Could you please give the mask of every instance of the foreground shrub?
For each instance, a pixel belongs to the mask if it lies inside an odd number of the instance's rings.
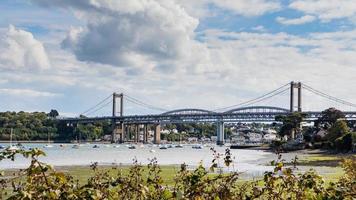
[[[222,159],[225,166],[230,167],[232,159],[228,148],[223,156],[212,149],[214,156],[211,167],[207,169],[200,165],[195,170],[188,170],[186,165],[182,163],[181,168],[175,177],[174,184],[170,185],[165,184],[161,176],[161,170],[155,159],[151,160],[150,164],[143,166],[135,160],[128,173],[123,173],[121,169],[114,169],[117,173],[113,175],[107,171],[99,170],[95,162],[91,167],[95,174],[82,185],[72,177],[62,172],[58,172],[48,165],[39,161],[37,157],[45,155],[43,151],[36,149],[28,151],[23,150],[11,151],[6,150],[0,153],[0,160],[9,159],[13,160],[17,154],[31,159],[31,164],[27,169],[14,173],[12,177],[1,177],[0,184],[1,199],[79,199],[148,199],[152,200],[159,199],[202,199],[211,200],[228,199],[273,199],[277,200],[288,199],[352,199],[356,197],[356,162],[354,157],[343,162],[344,174],[339,181],[326,185],[321,176],[313,170],[300,174],[294,173],[297,162],[297,157],[291,162],[295,165],[287,168],[280,154],[277,160],[270,163],[275,166],[273,172],[265,172],[263,180],[241,182],[238,178],[240,174],[236,172],[223,173],[219,164]],[[143,173],[145,169],[149,172]]]

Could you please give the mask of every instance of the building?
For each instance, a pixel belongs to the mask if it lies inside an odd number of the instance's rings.
[[[263,137],[263,142],[267,143],[271,143],[273,141],[278,140],[278,138],[276,134],[272,133],[267,133],[269,134],[265,134]]]

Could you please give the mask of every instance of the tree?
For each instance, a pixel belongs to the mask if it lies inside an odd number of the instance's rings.
[[[48,113],[48,116],[52,118],[57,118],[55,117],[59,116],[59,114],[57,110],[53,109]]]
[[[328,108],[322,112],[322,116],[315,121],[315,124],[318,128],[320,125],[327,129],[328,128],[330,128],[334,124],[340,119],[345,118],[345,116],[343,112],[335,108]]]
[[[328,130],[328,134],[326,136],[328,140],[334,144],[337,138],[344,136],[345,134],[349,133],[349,129],[345,121],[339,120],[338,119]]]
[[[290,114],[285,116],[282,115],[276,116],[275,120],[283,123],[282,124],[282,125],[279,132],[281,136],[288,135],[292,138],[294,138],[294,134],[300,132],[300,129],[301,123],[306,116],[307,115],[299,112],[294,112]]]

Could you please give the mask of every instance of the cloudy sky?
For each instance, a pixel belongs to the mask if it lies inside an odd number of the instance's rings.
[[[302,82],[324,92],[351,102],[356,102],[356,0],[139,0],[0,0],[0,111],[12,110],[17,111],[47,111],[54,108],[66,116],[75,115],[83,112],[115,91],[124,93],[152,105],[169,110],[179,108],[195,107],[212,110],[222,107],[237,104],[268,92],[293,80]],[[304,91],[303,110],[317,110],[332,106],[347,110],[353,108],[333,103]],[[130,102],[126,102],[125,114],[158,113],[161,111],[140,107]],[[259,104],[284,107],[288,108],[288,92]],[[109,105],[91,115],[110,115],[110,109]]]

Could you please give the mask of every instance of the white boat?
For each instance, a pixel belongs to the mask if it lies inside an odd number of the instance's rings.
[[[115,145],[112,147],[116,148],[120,148],[120,145]]]
[[[135,149],[137,148],[133,145],[132,145],[127,148],[131,149]]]
[[[79,144],[75,144],[71,147],[74,149],[79,149],[80,147],[80,145]]]
[[[183,145],[181,144],[179,144],[174,147],[176,148],[183,148]]]
[[[160,149],[168,149],[167,145],[163,145],[158,148]]]
[[[15,151],[20,149],[17,145],[13,145],[12,142],[13,129],[11,127],[10,132],[10,145],[7,149],[11,151]]]
[[[53,148],[54,146],[50,144],[47,144],[43,147],[46,148]]]
[[[150,153],[154,153],[157,152],[153,149],[150,149],[149,151]]]
[[[46,148],[53,148],[54,146],[50,144],[50,134],[48,131],[48,143],[43,147]]]
[[[20,148],[19,147],[15,145],[12,145],[8,147],[8,150],[13,151],[19,150]]]

